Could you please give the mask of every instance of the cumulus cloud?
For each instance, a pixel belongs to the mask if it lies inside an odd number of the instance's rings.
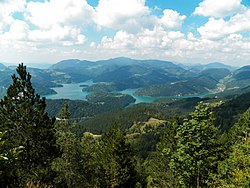
[[[181,15],[176,11],[168,9],[164,9],[162,17],[158,17],[152,14],[150,8],[145,5],[145,0],[100,0],[98,5],[96,9],[96,23],[98,26],[110,28],[119,30],[123,30],[134,33],[146,28],[149,29],[153,29],[155,25],[163,26],[168,29],[176,29],[180,28],[183,22],[186,18],[186,15]]]
[[[174,10],[166,9],[161,12],[161,15],[155,15],[153,8],[146,5],[146,0],[100,0],[97,6],[93,7],[88,4],[86,0],[45,0],[41,2],[35,1],[15,0],[5,0],[0,2],[0,57],[4,59],[2,61],[15,59],[22,60],[35,60],[40,59],[44,61],[57,61],[65,58],[94,59],[110,58],[116,56],[126,56],[143,59],[150,58],[162,59],[183,62],[200,62],[219,61],[227,63],[240,61],[243,63],[250,59],[250,38],[246,33],[250,31],[250,10],[242,5],[240,0],[203,0],[195,10],[193,14],[205,16],[209,17],[207,23],[196,28],[198,32],[188,33],[181,29],[182,25],[185,20],[192,21],[192,17],[188,17]],[[15,12],[19,15],[24,15],[24,18],[15,19]],[[90,37],[90,31],[98,32]],[[95,39],[95,35],[100,36]],[[162,10],[158,9],[158,13]],[[89,26],[91,30],[87,30]]]
[[[96,11],[97,15],[96,24],[100,26],[105,27],[116,29],[130,30],[134,30],[134,28],[139,28],[143,25],[150,24],[150,19],[154,19],[149,17],[150,13],[150,12],[149,8],[145,6],[145,0],[125,0],[127,1],[121,0],[100,0],[98,6],[96,7]]]
[[[93,7],[89,6],[86,0],[49,0],[51,1],[39,2],[32,2],[32,1],[27,4],[26,17],[26,19],[30,21],[33,24],[41,28],[50,28],[54,26],[52,25],[59,24],[77,25],[82,25],[93,22],[93,21],[95,14]]]
[[[2,42],[7,43],[12,43],[19,40],[23,40],[27,41],[27,39],[29,28],[28,24],[26,22],[19,20],[14,20],[10,26],[10,28],[8,32],[4,32],[1,38],[2,38]]]
[[[26,1],[24,0],[12,0],[10,1],[0,1],[0,24],[1,22],[1,21],[5,23],[10,23],[14,20],[12,16],[14,12],[20,12],[24,11],[26,3]]]
[[[242,0],[203,0],[195,10],[193,14],[198,15],[209,17],[217,17],[221,18],[232,15],[237,12],[241,10],[244,10],[245,8],[241,3]]]
[[[221,18],[217,19],[213,18],[209,18],[208,22],[204,25],[200,27],[197,29],[203,38],[215,39],[219,39],[231,34],[245,32],[250,30],[250,21],[249,23],[250,17],[250,10],[248,10],[243,13],[237,14],[229,19],[230,20],[226,21],[225,20]]]
[[[163,11],[163,15],[161,19],[160,18],[160,23],[164,26],[170,29],[179,29],[181,27],[182,23],[186,18],[186,16],[185,15],[181,15],[176,11],[168,9],[166,9]]]
[[[101,53],[101,58],[108,58],[116,56],[128,56],[141,59],[150,58],[166,59],[168,60],[187,63],[194,63],[218,61],[226,63],[234,63],[239,66],[239,62],[246,63],[248,58],[250,58],[250,38],[245,38],[239,34],[230,34],[220,40],[214,40],[206,38],[200,38],[191,33],[185,34],[179,31],[167,31],[160,27],[155,27],[153,30],[145,29],[135,34],[130,34],[124,31],[118,31],[114,37],[103,37],[100,43],[97,47],[97,51]]]
[[[74,45],[83,44],[85,41],[86,40],[84,35],[81,34],[80,30],[72,27],[66,26],[63,27],[58,25],[54,25],[50,30],[36,30],[30,31],[29,39],[32,41],[39,42],[44,42],[42,43],[48,42],[46,43],[62,44],[65,46],[70,46]]]
[[[102,41],[98,46],[98,50],[104,51],[106,55],[111,53],[120,56],[123,54],[133,55],[133,57],[142,58],[158,58],[162,59],[168,57],[168,59],[172,59],[174,57],[181,56],[179,55],[185,51],[180,48],[184,49],[184,44],[183,40],[185,40],[185,35],[179,31],[171,31],[167,32],[161,27],[156,27],[152,30],[148,29],[145,29],[140,32],[136,34],[130,34],[124,31],[118,31],[113,38],[103,37]]]
[[[87,40],[86,36],[83,33],[83,25],[93,21],[95,12],[94,13],[94,8],[87,4],[86,0],[53,0],[41,2],[35,2],[31,1],[26,3],[26,0],[15,0],[11,1],[0,1],[0,42],[2,46],[1,50],[8,49],[15,49],[19,52],[23,51],[28,54],[27,49],[30,51],[40,49],[44,51],[47,49],[59,47],[80,46],[84,44]],[[20,12],[20,16],[24,14],[24,18],[15,19],[13,15]],[[37,27],[31,27],[30,22]]]

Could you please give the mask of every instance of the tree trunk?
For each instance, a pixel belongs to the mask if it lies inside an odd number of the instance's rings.
[[[197,180],[196,178],[197,184],[197,188],[200,188],[200,181],[199,183],[200,179],[199,174],[199,169],[198,167]]]

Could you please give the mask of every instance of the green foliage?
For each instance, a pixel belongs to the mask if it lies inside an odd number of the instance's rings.
[[[237,123],[232,127],[229,133],[229,142],[231,143],[231,147],[228,148],[230,153],[227,159],[220,163],[219,168],[219,173],[215,175],[214,185],[218,187],[242,187],[242,188],[250,186],[250,138],[249,140],[250,132],[250,109],[248,109],[239,119]]]
[[[196,108],[194,112],[190,114],[191,118],[184,121],[182,125],[180,125],[177,131],[175,138],[177,141],[176,151],[170,164],[171,168],[176,172],[177,176],[178,183],[180,187],[202,187],[206,186],[209,181],[209,174],[215,172],[217,169],[217,163],[220,158],[221,148],[219,141],[219,137],[220,133],[218,127],[214,127],[214,117],[212,113],[207,106],[202,103],[200,103]]]
[[[139,104],[127,108],[122,110],[113,111],[109,113],[101,114],[93,118],[87,120],[83,120],[79,122],[78,123],[78,132],[81,133],[86,131],[90,131],[90,132],[99,134],[107,131],[115,124],[119,124],[121,125],[123,129],[127,129],[131,127],[134,123],[135,122],[145,122],[151,117],[157,117],[163,114],[157,109],[143,104]]]
[[[235,187],[248,188],[250,185],[250,140],[248,136],[247,138],[240,143],[235,144],[232,148],[232,151],[228,158],[224,161],[220,163],[219,168],[219,174],[217,175],[217,179],[215,179],[213,184],[217,187],[230,187],[234,188]]]
[[[113,188],[118,187],[122,187],[126,188],[133,187],[138,183],[138,179],[137,173],[135,169],[135,165],[136,165],[133,152],[130,146],[126,141],[125,132],[121,129],[117,127],[111,128],[111,130],[104,134],[100,142],[100,157],[102,171],[101,172],[101,185],[104,187],[111,187]]]
[[[79,188],[84,187],[95,187],[99,185],[97,173],[95,169],[98,169],[97,160],[97,148],[96,141],[93,137],[86,134],[80,139],[72,132],[73,124],[69,122],[70,113],[68,108],[68,104],[66,102],[59,115],[60,119],[56,123],[57,130],[56,135],[57,139],[57,143],[60,147],[61,151],[61,156],[57,158],[53,161],[52,169],[57,172],[57,176],[55,180],[56,186],[61,187],[75,187]]]
[[[216,117],[216,121],[215,123],[217,126],[220,125],[222,130],[229,130],[237,121],[241,115],[242,114],[250,107],[250,92],[243,94],[225,102],[225,103],[218,107],[214,109]]]
[[[232,127],[229,133],[231,137],[231,140],[232,144],[239,142],[243,142],[241,141],[244,140],[248,137],[250,136],[250,107],[244,114],[240,116],[237,123]]]
[[[24,183],[28,181],[41,182],[49,182],[53,177],[53,173],[50,169],[51,160],[57,155],[57,148],[55,145],[54,132],[54,128],[53,126],[54,120],[49,118],[45,110],[46,105],[45,98],[40,99],[40,95],[36,94],[31,82],[31,75],[26,71],[26,67],[22,64],[20,64],[17,69],[18,77],[14,74],[12,77],[13,83],[8,87],[7,94],[0,102],[0,131],[7,131],[6,136],[9,139],[6,143],[6,148],[16,148],[20,146],[24,147],[22,152],[18,160],[18,166],[16,166],[16,172],[15,177],[5,177],[6,182],[15,181],[10,179],[16,179]]]
[[[118,110],[124,108],[135,101],[136,100],[132,97],[128,95],[121,94],[103,93],[94,93],[88,96],[88,101],[76,100],[67,100],[63,99],[53,100],[47,100],[47,106],[46,111],[48,112],[51,117],[60,115],[59,114],[59,112],[62,108],[65,102],[67,102],[69,107],[69,109],[71,112],[71,119],[77,119],[75,120],[86,119],[96,116],[96,115],[101,114],[112,111]]]
[[[250,187],[250,143],[249,138],[250,126],[250,108],[238,119],[239,115],[249,107],[248,99],[249,93],[228,101],[209,104],[200,103],[186,119],[177,118],[171,121],[176,113],[183,115],[189,113],[200,99],[196,98],[184,99],[165,99],[152,104],[140,104],[121,110],[116,110],[124,107],[131,101],[131,97],[118,94],[104,93],[95,93],[88,96],[88,101],[80,101],[60,100],[50,101],[50,109],[54,114],[58,114],[58,120],[54,125],[54,119],[50,119],[45,111],[46,104],[45,99],[36,94],[31,83],[31,77],[22,63],[17,69],[18,76],[12,75],[13,82],[7,90],[7,94],[0,102],[0,187],[80,187],[146,187],[145,178],[149,187]],[[200,76],[195,79],[188,79],[187,84],[193,80],[197,88],[202,88],[207,84],[215,84],[223,75],[219,75],[218,72],[204,71],[210,73],[206,78]],[[220,127],[214,126],[215,116],[212,111],[221,119],[229,132],[221,135]],[[146,70],[138,66],[133,68],[124,67],[124,74]],[[144,84],[148,84],[138,76],[130,80],[132,85],[137,80]],[[71,112],[74,118],[83,117],[82,121],[75,123],[71,117]],[[48,73],[35,71],[37,79]],[[121,124],[122,128],[111,126],[117,123]],[[231,128],[232,122],[237,119],[239,121]],[[161,74],[148,82],[156,80],[162,76]],[[93,133],[104,133],[103,135],[94,135]],[[85,69],[87,65],[83,64],[81,68]],[[57,108],[63,108],[59,114]],[[154,76],[155,72],[148,70]],[[179,82],[180,88],[184,82]],[[105,115],[104,111],[111,111]],[[73,60],[77,64],[79,60]],[[194,88],[189,87],[194,92]],[[244,74],[240,76],[248,76]]]
[[[5,177],[10,177],[14,175],[15,173],[17,162],[21,152],[23,151],[23,147],[21,146],[9,149],[6,148],[6,139],[3,139],[5,134],[7,133],[6,131],[4,132],[0,132],[0,184],[4,186],[6,184],[5,179]]]
[[[52,169],[57,172],[57,177],[55,180],[56,184],[60,185],[61,186],[63,185],[69,187],[79,187],[79,185],[81,181],[81,174],[79,173],[80,169],[80,166],[78,165],[79,161],[79,146],[78,140],[74,134],[69,131],[58,131],[56,135],[57,135],[57,143],[60,147],[62,154],[59,158],[56,158],[53,162]]]
[[[166,96],[179,96],[194,95],[198,95],[209,92],[209,90],[213,90],[217,88],[218,81],[212,77],[203,75],[197,77],[186,80],[173,83],[162,84],[158,85],[151,85],[147,87],[140,89],[136,92],[137,95],[144,96],[151,96],[155,97]]]
[[[57,172],[57,176],[55,180],[56,184],[57,184],[61,186],[74,187],[79,187],[80,177],[78,162],[79,160],[79,154],[78,156],[79,150],[79,145],[78,140],[75,134],[74,135],[71,131],[72,126],[69,121],[70,113],[68,109],[68,105],[66,102],[63,107],[59,116],[60,119],[56,122],[56,126],[57,132],[56,131],[57,144],[60,148],[61,152],[61,156],[57,158],[53,161],[52,169],[56,172]]]
[[[176,139],[175,137],[179,122],[178,118],[176,120],[169,122],[168,123],[164,131],[164,132],[156,146],[156,151],[150,155],[144,164],[147,171],[148,176],[147,178],[149,187],[176,187],[177,184],[175,172],[171,169],[170,164],[172,157],[173,153],[176,152]]]

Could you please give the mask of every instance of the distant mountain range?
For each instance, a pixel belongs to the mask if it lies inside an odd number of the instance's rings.
[[[93,80],[97,85],[93,85],[84,89],[87,91],[94,91],[102,92],[122,90],[130,88],[141,88],[137,91],[137,95],[158,96],[169,96],[176,95],[180,96],[187,95],[194,95],[202,93],[206,93],[220,91],[230,91],[236,88],[244,88],[250,86],[250,66],[242,67],[238,69],[221,63],[212,63],[205,65],[191,65],[189,66],[177,64],[168,61],[154,60],[139,60],[122,57],[105,60],[95,61],[90,61],[75,59],[70,59],[61,61],[53,65],[46,69],[32,68],[28,68],[28,70],[31,74],[33,83],[39,94],[43,95],[56,93],[51,87],[59,87],[64,83],[76,83],[88,80]],[[2,86],[0,92],[3,96],[4,91],[11,82],[11,76],[14,72],[14,68],[5,66],[4,64],[0,64],[0,86]]]
[[[227,65],[217,62],[212,62],[214,63],[204,64],[195,64],[186,66],[186,68],[194,69],[198,70],[202,70],[214,68],[222,68],[230,70],[236,70],[237,68],[238,67],[234,67]]]

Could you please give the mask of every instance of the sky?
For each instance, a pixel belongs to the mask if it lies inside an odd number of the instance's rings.
[[[64,59],[98,60],[119,57],[127,57],[137,59],[157,59],[170,61],[178,63],[189,64],[219,62],[235,66],[240,66],[250,64],[250,0],[0,0],[0,62],[34,64],[52,64]]]

